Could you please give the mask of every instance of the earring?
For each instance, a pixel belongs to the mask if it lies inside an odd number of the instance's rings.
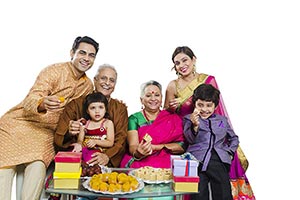
[[[193,65],[193,72],[194,76],[196,73],[196,67],[197,66]]]
[[[144,105],[142,105],[141,107],[142,111],[144,109]]]

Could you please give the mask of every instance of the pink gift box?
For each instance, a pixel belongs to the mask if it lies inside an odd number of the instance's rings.
[[[194,182],[198,183],[200,179],[198,176],[173,176],[173,181],[176,182]]]
[[[57,162],[61,162],[76,163],[78,162],[79,163],[81,162],[81,158],[82,154],[81,153],[71,152],[67,152],[61,151],[57,153],[54,159],[56,163]]]

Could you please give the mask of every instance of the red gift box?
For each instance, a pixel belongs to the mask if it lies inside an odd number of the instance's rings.
[[[81,162],[81,158],[82,154],[81,153],[71,152],[65,152],[61,151],[57,153],[54,159],[56,163],[57,162],[67,162],[74,163],[79,162],[79,163]]]
[[[174,176],[173,179],[174,182],[196,182],[198,183],[200,179],[198,176],[193,177],[191,176]]]

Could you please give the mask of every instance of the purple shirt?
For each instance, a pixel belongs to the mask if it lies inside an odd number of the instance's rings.
[[[212,149],[214,149],[220,158],[223,163],[231,164],[231,157],[233,157],[235,151],[237,150],[239,142],[238,137],[234,132],[229,123],[226,117],[217,114],[213,114],[212,116],[207,119],[203,119],[199,118],[199,127],[196,133],[193,128],[194,127],[189,115],[185,116],[183,120],[184,130],[184,135],[189,145],[187,151],[194,155],[199,161],[203,164],[202,171],[205,171],[211,156]]]

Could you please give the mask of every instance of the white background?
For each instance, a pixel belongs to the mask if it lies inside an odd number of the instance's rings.
[[[70,60],[69,51],[75,37],[87,35],[96,39],[101,45],[94,67],[88,73],[89,77],[93,77],[98,65],[105,63],[113,64],[118,71],[119,77],[113,97],[123,100],[128,106],[129,114],[139,110],[141,106],[139,99],[140,84],[153,78],[162,83],[164,91],[169,81],[177,77],[172,69],[171,55],[177,46],[186,45],[192,48],[197,57],[197,71],[214,75],[219,85],[234,128],[240,139],[240,144],[250,163],[247,175],[258,200],[276,199],[293,199],[298,193],[298,188],[291,182],[299,180],[296,153],[297,149],[295,136],[299,131],[298,105],[299,99],[298,89],[299,81],[300,29],[299,31],[300,7],[296,1],[287,0],[281,1],[254,0],[250,1],[236,0],[221,1],[179,0],[153,0],[149,1],[135,0],[106,1],[78,0],[67,1],[57,0],[46,1],[32,0],[12,0],[0,2],[0,47],[1,67],[0,90],[0,115],[21,101],[28,92],[40,70],[50,64]]]

